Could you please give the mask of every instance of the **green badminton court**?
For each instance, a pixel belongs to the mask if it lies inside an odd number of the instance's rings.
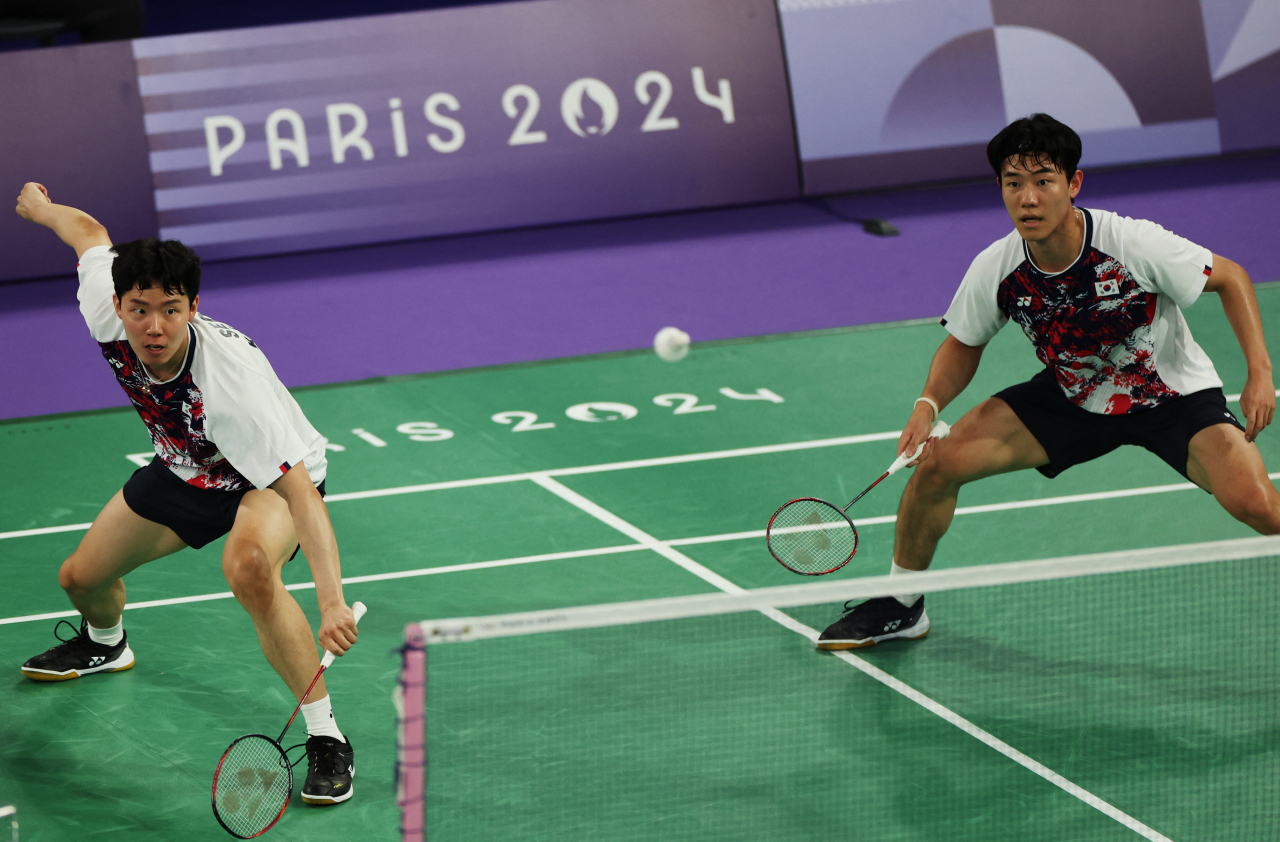
[[[1275,558],[939,594],[929,598],[930,638],[866,649],[851,659],[815,651],[805,637],[756,613],[430,648],[428,830],[432,842],[471,840],[1085,840],[1280,839],[1280,675]],[[496,614],[799,583],[768,556],[762,534],[772,510],[797,495],[848,501],[885,469],[943,330],[931,321],[701,345],[677,365],[640,352],[301,389],[295,396],[329,442],[329,508],[340,543],[346,598],[369,605],[358,644],[328,676],[338,721],[357,749],[354,799],[335,808],[309,808],[297,797],[269,837],[295,841],[396,839],[394,692],[404,625],[422,619]],[[138,665],[127,672],[47,685],[21,679],[19,664],[53,644],[53,625],[70,615],[56,572],[99,509],[151,450],[145,429],[131,409],[0,422],[0,570],[0,802],[17,806],[22,841],[223,839],[208,804],[212,772],[225,745],[244,732],[276,733],[295,703],[263,658],[251,626],[220,575],[220,543],[160,560],[129,575],[126,626]],[[1253,535],[1155,457],[1129,447],[1049,481],[1034,471],[995,477],[967,487],[934,569],[1210,542]],[[887,481],[851,509],[863,542],[856,558],[830,580],[887,573],[902,474]],[[987,395],[1033,374],[1039,366],[1024,337],[1007,329],[989,347],[975,382],[943,416],[951,422]],[[1211,300],[1186,310],[1192,329],[1233,394],[1245,383],[1244,362],[1219,306]],[[304,559],[288,564],[285,577],[314,624],[318,616]],[[835,605],[789,611],[797,622],[820,630],[839,614]],[[1258,287],[1264,324],[1280,325],[1280,286]],[[1258,441],[1270,469],[1280,473],[1280,435],[1273,426]],[[973,728],[1014,751],[998,751]]]

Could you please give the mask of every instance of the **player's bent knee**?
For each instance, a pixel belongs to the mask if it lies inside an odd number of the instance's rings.
[[[65,592],[82,594],[95,592],[102,589],[103,583],[85,570],[85,561],[80,552],[76,551],[64,561],[59,571],[58,584]]]
[[[259,547],[252,546],[229,550],[224,560],[224,574],[233,593],[243,605],[268,608],[275,594],[274,572],[272,564],[266,553]]]
[[[971,476],[960,456],[962,449],[944,438],[935,448],[929,459],[917,466],[910,481],[916,483],[918,490],[926,493],[951,491],[977,477]]]
[[[1252,488],[1221,501],[1223,506],[1233,517],[1264,535],[1280,534],[1280,497],[1275,494],[1273,490],[1264,488]]]

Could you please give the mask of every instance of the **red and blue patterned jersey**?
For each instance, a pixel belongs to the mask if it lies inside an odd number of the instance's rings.
[[[1102,414],[1123,414],[1153,407],[1171,398],[1222,385],[1207,355],[1195,343],[1180,309],[1197,299],[1211,271],[1212,253],[1150,222],[1121,217],[1111,212],[1081,209],[1086,229],[1080,254],[1070,267],[1058,273],[1042,273],[1016,230],[981,253],[972,263],[942,323],[953,336],[969,346],[984,345],[1009,320],[1015,321],[1034,345],[1038,359],[1051,369],[1066,398],[1087,410]]]
[[[115,256],[104,245],[85,251],[79,264],[81,312],[116,377],[149,430],[157,455],[175,475],[196,487],[225,490],[266,488],[294,464],[304,463],[314,484],[323,481],[327,468],[324,438],[311,426],[258,347],[238,330],[198,313],[187,326],[187,346],[181,371],[163,383],[152,378],[129,344],[111,299],[114,291],[110,268]]]

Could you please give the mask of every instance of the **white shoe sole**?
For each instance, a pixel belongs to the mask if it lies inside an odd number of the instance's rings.
[[[130,648],[127,644],[122,652],[114,659],[97,666],[76,670],[69,670],[60,672],[23,667],[21,671],[24,676],[30,679],[40,681],[59,681],[70,680],[94,673],[124,671],[132,668],[135,664],[135,658]]]

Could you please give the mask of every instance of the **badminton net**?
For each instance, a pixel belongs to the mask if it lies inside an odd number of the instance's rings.
[[[1027,839],[1049,826],[1060,839],[1185,838],[1280,839],[1280,659],[1277,653],[1280,538],[1260,538],[934,571],[911,578],[913,591],[924,592],[932,626],[928,640],[895,641],[837,656],[814,649],[817,632],[838,617],[843,603],[901,592],[901,579],[877,576],[793,586],[415,623],[407,626],[399,698],[398,800],[404,842],[575,839]]]

